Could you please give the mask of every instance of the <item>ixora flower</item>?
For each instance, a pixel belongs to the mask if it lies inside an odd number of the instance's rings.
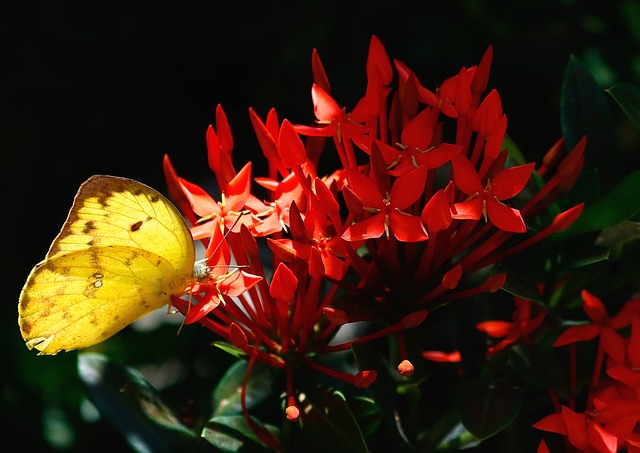
[[[582,213],[582,204],[555,214],[554,220],[530,233],[526,224],[571,187],[583,165],[584,138],[563,158],[545,161],[537,188],[528,183],[536,164],[512,165],[503,144],[507,125],[497,90],[486,94],[493,51],[489,46],[478,65],[462,69],[433,91],[425,88],[407,65],[391,58],[375,35],[371,40],[366,66],[367,85],[355,107],[350,111],[335,100],[317,50],[312,53],[313,82],[310,94],[317,123],[310,125],[281,120],[272,108],[264,120],[250,108],[250,119],[268,167],[267,175],[252,178],[250,161],[235,171],[232,133],[221,106],[216,111],[216,126],[207,130],[208,161],[221,193],[218,201],[199,186],[178,176],[167,156],[164,165],[169,191],[192,224],[192,234],[206,246],[205,261],[209,270],[187,299],[174,297],[173,304],[186,315],[188,324],[197,322],[223,338],[249,361],[248,374],[256,361],[283,371],[286,381],[285,416],[293,422],[301,416],[295,374],[301,366],[363,388],[375,381],[376,371],[363,369],[355,373],[326,366],[318,357],[349,349],[355,344],[395,335],[399,374],[409,376],[415,371],[405,340],[405,330],[418,328],[435,308],[480,294],[498,291],[509,275],[474,272],[491,266],[570,225]],[[541,322],[545,312],[535,312],[527,301],[517,299],[513,323],[488,322],[479,327],[490,335],[503,338],[496,351],[519,339],[524,340]],[[251,418],[243,402],[244,417],[266,444],[278,449],[279,441]],[[368,325],[347,340],[334,340],[345,325],[358,322]],[[335,152],[339,164],[322,175],[318,165],[325,152]],[[429,359],[460,362],[460,354],[424,353]],[[552,148],[557,157],[561,145]],[[472,284],[467,277],[477,275]]]
[[[626,302],[614,317],[609,316],[603,303],[600,299],[587,291],[582,290],[583,309],[592,322],[568,327],[555,341],[554,346],[558,347],[570,345],[572,357],[571,362],[575,367],[575,342],[589,341],[599,337],[598,346],[584,411],[575,411],[575,400],[568,401],[568,405],[559,404],[557,396],[553,395],[557,411],[536,422],[533,426],[538,429],[563,435],[573,447],[581,451],[594,451],[608,453],[613,453],[623,448],[633,451],[638,451],[640,433],[637,427],[640,420],[640,371],[640,350],[638,341],[640,337],[640,299],[634,299]],[[570,374],[575,377],[575,370]]]

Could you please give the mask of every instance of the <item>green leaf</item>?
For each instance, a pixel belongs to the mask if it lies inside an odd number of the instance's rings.
[[[368,452],[362,433],[342,394],[336,391],[330,391],[322,389],[316,389],[306,393],[301,398],[301,423],[303,434],[318,451],[329,450],[335,452],[364,453]]]
[[[243,351],[237,348],[231,344],[223,341],[215,341],[212,345],[218,348],[239,359],[247,358],[247,354]]]
[[[639,130],[640,128],[640,88],[628,83],[619,83],[604,91],[606,91],[613,98],[630,120]]]
[[[557,351],[550,344],[548,348],[535,347],[523,344],[516,344],[509,351],[509,362],[513,369],[527,382],[537,387],[544,389],[553,389],[563,397],[568,398],[570,394],[567,384],[568,380],[561,361],[553,353]]]
[[[485,439],[494,435],[513,422],[521,410],[523,398],[523,392],[518,388],[509,382],[500,380],[492,381],[465,379],[460,381],[455,403],[456,410],[461,422],[469,432],[480,439]]]
[[[377,373],[376,381],[367,388],[367,390],[373,398],[380,411],[381,417],[393,437],[392,441],[396,446],[398,451],[412,450],[411,442],[408,439],[403,429],[403,421],[400,417],[397,408],[397,386],[390,376],[387,368],[379,355],[377,350],[368,343],[354,343],[352,348],[359,370],[375,370]]]
[[[591,231],[596,231],[611,227],[629,219],[640,212],[640,169],[624,177],[611,191],[610,191],[591,205],[586,206],[581,216],[566,230],[566,234],[573,235]]]
[[[257,436],[248,424],[245,418],[241,415],[227,415],[223,416],[216,416],[209,420],[208,424],[203,430],[202,437],[221,451],[233,453],[243,451],[267,451]],[[267,426],[266,428],[273,433],[277,431],[273,426]],[[255,419],[253,419],[254,423],[261,424]]]
[[[241,402],[240,398],[242,385],[245,377],[247,366],[247,361],[241,360],[232,365],[220,380],[213,393],[214,416],[231,415],[242,414]],[[268,368],[262,364],[258,362],[253,367],[247,383],[246,398],[245,400],[248,408],[254,407],[260,402],[268,398],[271,392],[272,378]]]
[[[366,397],[356,397],[348,402],[350,408],[359,425],[364,437],[366,438],[374,433],[378,428],[381,422],[381,418],[379,409],[373,399]]]
[[[606,188],[615,181],[620,173],[621,156],[616,137],[616,132],[605,94],[585,65],[572,55],[565,70],[560,102],[562,132],[569,150],[573,148],[583,136],[587,136],[587,167],[599,168],[602,176]]]
[[[77,365],[78,375],[87,387],[89,398],[103,416],[111,422],[124,436],[134,450],[141,452],[152,452],[196,451],[203,445],[202,441],[190,430],[184,426],[161,399],[156,389],[149,384],[140,373],[133,369],[124,367],[111,361],[105,356],[93,353],[79,353]]]

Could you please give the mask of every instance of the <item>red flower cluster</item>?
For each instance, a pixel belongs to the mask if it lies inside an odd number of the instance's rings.
[[[582,169],[584,139],[570,152],[565,154],[562,140],[551,149],[539,171],[539,186],[526,189],[535,164],[511,166],[504,144],[507,122],[496,90],[486,93],[493,51],[489,47],[476,67],[463,68],[433,91],[423,86],[409,67],[399,60],[391,60],[377,37],[371,39],[366,67],[367,83],[364,95],[351,111],[332,98],[330,85],[317,51],[312,52],[313,83],[311,93],[317,123],[311,126],[280,121],[274,109],[263,120],[251,109],[250,118],[268,167],[268,176],[253,178],[266,196],[252,188],[251,162],[237,171],[232,159],[233,139],[223,108],[216,109],[216,126],[207,130],[208,161],[220,191],[218,200],[196,185],[178,176],[167,156],[163,162],[170,193],[191,222],[193,235],[204,244],[208,274],[186,299],[174,298],[174,303],[187,317],[187,323],[199,322],[233,344],[251,363],[259,361],[284,370],[287,383],[287,417],[295,421],[299,414],[293,376],[294,365],[301,364],[364,388],[374,381],[376,372],[362,370],[355,375],[327,368],[316,359],[321,354],[348,349],[354,343],[397,334],[401,374],[409,375],[414,371],[404,346],[403,330],[419,326],[430,311],[441,305],[484,292],[496,292],[507,276],[483,274],[481,284],[468,285],[464,277],[501,260],[570,225],[580,215],[582,204],[558,214],[548,226],[528,235],[525,218],[538,215],[570,188]],[[341,325],[358,321],[382,321],[386,326],[340,344],[329,343]],[[331,149],[340,165],[328,174],[319,174],[325,151]],[[262,256],[265,242],[271,254],[269,267]]]
[[[622,449],[636,453],[640,452],[640,430],[638,426],[640,419],[640,299],[628,301],[616,316],[610,318],[602,301],[585,290],[582,293],[583,309],[592,322],[570,327],[559,336],[553,346],[570,345],[573,366],[575,367],[575,343],[598,338],[598,347],[586,403],[583,411],[575,411],[575,401],[571,400],[567,405],[562,405],[555,399],[556,413],[549,415],[533,425],[541,430],[562,434],[573,447],[580,451],[591,452],[613,453]],[[575,372],[571,375],[575,378]]]

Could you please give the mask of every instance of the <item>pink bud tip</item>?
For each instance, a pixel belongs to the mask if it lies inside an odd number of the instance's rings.
[[[294,405],[291,405],[286,408],[285,412],[287,419],[291,422],[296,422],[300,416],[300,412],[298,408]]]
[[[412,375],[414,371],[414,367],[410,361],[405,359],[399,364],[397,368],[398,370],[401,375],[407,377]]]

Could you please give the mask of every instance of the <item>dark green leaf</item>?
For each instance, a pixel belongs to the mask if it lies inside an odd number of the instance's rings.
[[[587,136],[587,167],[599,168],[605,182],[604,187],[610,186],[620,173],[620,152],[616,139],[617,135],[607,101],[603,91],[585,65],[575,57],[571,57],[565,70],[561,96],[561,126],[568,150],[572,149],[583,136]]]
[[[207,425],[203,430],[202,435],[206,440],[220,450],[225,452],[254,451],[266,451],[261,442],[242,415],[232,415],[230,416],[217,416],[210,419]],[[273,433],[277,432],[274,427],[267,426],[267,429]],[[254,422],[260,424],[257,420],[253,419]]]
[[[356,397],[349,401],[349,406],[365,438],[374,433],[381,423],[381,418],[379,409],[373,399],[362,397]]]
[[[566,230],[566,234],[573,235],[585,232],[601,230],[618,224],[630,218],[640,212],[640,169],[624,177],[611,191],[590,206],[586,206],[581,216]]]
[[[359,369],[364,370],[375,370],[377,373],[377,380],[366,389],[373,398],[380,411],[382,419],[393,437],[393,442],[399,451],[411,450],[411,443],[408,439],[402,427],[403,422],[400,418],[397,408],[397,388],[395,383],[391,378],[386,367],[378,353],[378,351],[369,344],[361,343],[352,344],[352,350],[356,359]]]
[[[245,377],[247,366],[247,362],[242,359],[231,366],[220,380],[213,393],[214,416],[241,414],[242,410],[240,400],[242,384]],[[252,369],[247,385],[246,398],[247,407],[251,408],[268,397],[271,391],[272,379],[268,368],[260,363],[256,363]]]
[[[455,406],[461,422],[469,432],[480,439],[485,439],[494,435],[510,424],[516,418],[522,407],[523,394],[521,390],[507,381],[491,381],[466,379],[460,381]]]
[[[345,400],[343,395],[336,391],[329,391],[320,389],[305,393],[301,401],[301,420],[303,435],[322,451],[326,450],[348,453],[369,452],[359,427]]]
[[[108,419],[123,435],[134,449],[141,452],[155,452],[196,451],[202,443],[194,433],[184,426],[166,405],[162,401],[157,391],[137,371],[109,361],[104,355],[91,353],[79,353],[77,367],[80,378],[87,386],[89,398],[104,417]]]
[[[619,83],[606,90],[618,104],[633,124],[640,130],[640,88],[628,83]]]
[[[565,397],[570,397],[567,385],[568,380],[563,367],[563,363],[554,356],[555,349],[551,347],[546,349],[523,344],[516,344],[509,351],[509,362],[514,370],[527,382],[537,387],[545,389],[553,389],[561,395]]]

